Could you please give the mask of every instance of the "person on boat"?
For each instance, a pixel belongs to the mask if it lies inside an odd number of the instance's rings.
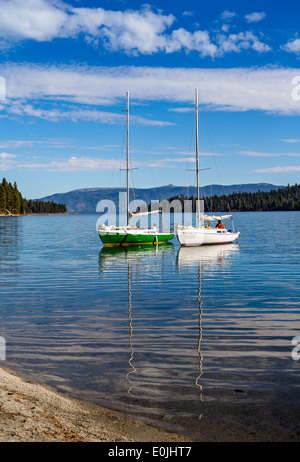
[[[222,224],[221,220],[218,220],[218,222],[216,226],[216,228],[221,229],[225,229],[224,225]]]

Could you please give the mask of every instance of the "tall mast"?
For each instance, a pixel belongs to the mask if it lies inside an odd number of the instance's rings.
[[[126,155],[126,174],[127,194],[127,227],[129,224],[129,91],[126,92],[127,98],[127,107],[126,111],[127,125],[127,136]]]
[[[195,96],[196,102],[195,106],[196,116],[196,164],[197,184],[197,203],[198,223],[198,227],[200,227],[200,199],[199,180],[199,154],[198,135],[198,90],[196,87],[195,92]]]

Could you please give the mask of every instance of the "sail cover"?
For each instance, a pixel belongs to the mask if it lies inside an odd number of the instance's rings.
[[[219,216],[211,215],[213,216],[204,215],[200,215],[200,219],[204,220],[205,221],[211,221],[224,220],[228,219],[232,217],[232,215],[225,215]]]
[[[156,213],[160,213],[160,210],[155,210],[157,211],[141,212],[133,213],[130,211],[129,210],[129,215],[132,217],[138,217],[145,216]]]

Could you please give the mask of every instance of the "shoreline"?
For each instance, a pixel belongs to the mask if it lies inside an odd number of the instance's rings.
[[[79,399],[58,391],[50,386],[25,377],[4,366],[0,366],[0,443],[13,442],[90,442],[131,444],[136,443],[187,443],[191,444],[206,443],[245,442],[249,443],[270,442],[300,442],[299,432],[295,429],[285,428],[285,424],[272,422],[265,413],[265,409],[253,409],[253,422],[244,422],[239,410],[234,406],[213,405],[211,411],[216,417],[215,422],[207,421],[199,429],[191,427],[182,433],[176,427],[180,428],[180,421],[168,429],[156,422],[149,424],[124,415],[121,411],[114,410]],[[224,412],[228,412],[228,422],[221,422],[218,417],[223,416]]]
[[[16,217],[20,217],[35,216],[42,215],[40,216],[57,215],[69,215],[73,213],[69,213],[67,212],[65,213],[36,213],[24,214],[6,214],[0,213],[0,217],[10,217],[8,218]]]
[[[70,397],[54,390],[53,388],[25,378],[6,367],[0,366],[0,442],[120,442],[124,443],[145,442],[190,442],[190,440],[175,433],[168,432],[125,417],[120,413]]]

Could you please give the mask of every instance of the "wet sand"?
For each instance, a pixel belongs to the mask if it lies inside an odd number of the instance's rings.
[[[121,413],[114,411],[73,398],[59,392],[48,386],[26,378],[4,367],[0,367],[0,442],[72,442],[135,443],[154,443],[233,442],[300,442],[300,436],[297,418],[290,408],[290,416],[295,425],[291,428],[282,422],[278,422],[272,418],[272,409],[265,415],[266,409],[260,410],[252,408],[252,414],[249,408],[245,414],[252,415],[252,422],[243,422],[242,416],[238,416],[237,410],[234,406],[224,407],[224,404],[210,410],[215,416],[215,422],[203,422],[200,429],[197,425],[184,433],[190,437],[166,431],[126,417]],[[218,422],[217,416],[226,413],[227,419]]]
[[[71,398],[55,391],[51,388],[20,376],[6,368],[0,366],[0,442],[143,442],[181,442],[190,440],[178,435],[166,432],[127,418],[116,412]]]

